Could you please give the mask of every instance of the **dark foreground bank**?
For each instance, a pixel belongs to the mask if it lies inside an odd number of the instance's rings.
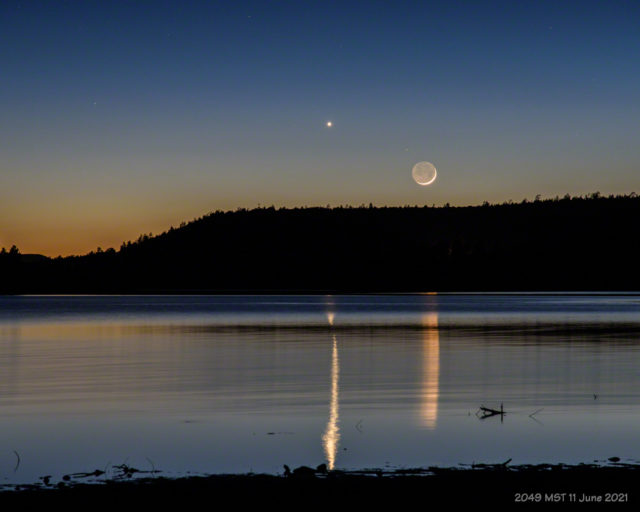
[[[457,504],[490,506],[511,505],[514,509],[526,506],[590,506],[617,508],[638,505],[640,488],[640,464],[607,466],[579,465],[545,465],[512,467],[504,465],[483,466],[465,469],[435,468],[389,472],[376,471],[332,472],[325,474],[306,473],[283,476],[250,474],[242,475],[217,475],[168,479],[162,477],[132,480],[112,480],[101,483],[79,483],[44,486],[28,486],[0,493],[0,505],[24,506],[37,505],[93,508],[97,505],[119,507],[153,507],[170,504],[188,506],[198,503],[213,507],[227,505],[242,507],[248,505],[275,508],[315,509],[319,507],[372,507],[376,510],[382,506],[430,508],[435,505]]]

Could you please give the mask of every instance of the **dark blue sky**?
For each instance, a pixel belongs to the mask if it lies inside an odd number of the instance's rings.
[[[570,194],[640,192],[639,106],[640,94],[640,4],[631,2],[114,2],[4,1],[0,11],[0,246],[17,243],[23,251],[62,254],[116,245],[143,232],[157,232],[211,210],[262,205],[389,204],[465,204]],[[422,159],[435,163],[439,178],[429,187],[418,187],[411,179],[411,166]]]

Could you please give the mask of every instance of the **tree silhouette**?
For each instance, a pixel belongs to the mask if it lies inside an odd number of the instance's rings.
[[[588,196],[546,199],[469,207],[442,207],[418,206],[398,207],[348,206],[291,208],[260,207],[252,210],[216,211],[155,236],[147,233],[114,249],[98,250],[87,255],[53,259],[20,254],[16,246],[0,252],[0,293],[94,293],[331,291],[338,292],[405,292],[461,290],[486,290],[639,289],[640,277],[637,262],[640,258],[640,238],[632,219],[640,218],[640,199],[634,194],[604,197],[597,192]]]

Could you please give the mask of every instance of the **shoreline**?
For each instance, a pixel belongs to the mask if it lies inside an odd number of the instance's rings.
[[[491,504],[538,505],[558,504],[582,506],[586,504],[618,506],[638,503],[640,494],[637,483],[640,476],[640,464],[615,462],[607,464],[544,464],[509,466],[507,462],[499,464],[480,464],[464,467],[434,467],[391,470],[369,469],[346,471],[337,470],[326,472],[321,466],[316,470],[304,466],[292,470],[290,474],[220,474],[171,478],[161,476],[130,478],[134,473],[124,473],[119,477],[102,481],[84,482],[75,480],[14,486],[0,490],[0,503],[21,505],[42,504],[88,505],[93,504],[161,505],[202,501],[230,500],[236,504],[295,504],[299,507],[330,506],[345,503],[359,506],[400,505],[416,499],[426,506],[433,504],[479,504],[487,501]]]

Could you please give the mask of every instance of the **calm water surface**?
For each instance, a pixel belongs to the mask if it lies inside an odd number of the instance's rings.
[[[166,475],[230,472],[282,472],[282,465],[316,465],[324,462],[334,468],[401,467],[499,462],[512,458],[514,464],[545,462],[588,462],[613,456],[640,460],[640,295],[560,294],[451,295],[395,296],[0,296],[0,483],[35,482],[40,476],[106,469],[123,462],[140,469],[158,468]],[[475,414],[479,406],[499,407],[502,402],[509,415],[481,420]]]

